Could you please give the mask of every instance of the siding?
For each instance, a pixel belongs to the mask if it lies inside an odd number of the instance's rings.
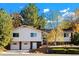
[[[15,33],[19,33],[19,37],[13,37],[13,41],[43,41],[41,31],[35,30],[31,28],[29,28],[21,27],[16,29],[12,32]],[[35,37],[31,37],[31,34],[29,33],[37,33],[37,36]]]

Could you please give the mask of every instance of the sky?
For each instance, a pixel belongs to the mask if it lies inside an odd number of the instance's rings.
[[[70,11],[73,11],[77,8],[79,8],[79,4],[77,3],[36,3],[37,8],[38,6],[39,12],[39,13],[48,12],[46,11],[53,10],[59,10],[59,11],[67,9]],[[4,8],[8,13],[19,12],[26,6],[29,4],[25,3],[0,3],[0,8]]]
[[[43,13],[47,14],[45,13],[49,13],[50,10],[57,10],[62,14],[62,18],[63,17],[70,15],[74,15],[74,12],[76,8],[79,8],[79,3],[37,3],[35,4],[39,10],[39,14]],[[27,3],[0,3],[0,8],[2,8],[6,10],[9,14],[16,12],[20,12],[24,7],[28,5]],[[47,23],[50,25],[46,27],[50,28],[48,27],[53,28],[57,25],[52,25],[55,23],[51,24],[51,23],[52,22],[48,20],[50,23]],[[62,21],[62,20],[61,19],[61,21]]]

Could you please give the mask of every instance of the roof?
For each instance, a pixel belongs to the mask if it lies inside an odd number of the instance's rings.
[[[20,27],[14,28],[15,30],[21,28],[26,28],[33,29],[37,31],[41,31],[40,32],[42,31],[33,27],[33,26],[21,25]]]
[[[69,29],[63,29],[63,31],[73,31],[73,29],[71,28],[67,28]]]

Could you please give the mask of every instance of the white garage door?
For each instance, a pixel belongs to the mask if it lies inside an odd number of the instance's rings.
[[[19,42],[12,42],[10,46],[10,49],[13,50],[19,50]]]
[[[21,50],[26,50],[30,49],[30,42],[22,42],[21,45]]]

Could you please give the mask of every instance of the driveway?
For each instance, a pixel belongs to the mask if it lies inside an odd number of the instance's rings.
[[[17,50],[19,51],[13,50],[9,51],[8,51],[1,53],[0,52],[0,56],[63,56],[61,55],[71,56],[71,54],[49,54],[37,53],[30,53],[27,51],[23,51],[25,50],[21,51]],[[74,53],[73,55],[75,55]]]
[[[29,55],[33,56],[44,55],[43,53],[29,53],[29,50],[8,50],[5,52],[0,53],[0,55],[4,55],[11,56],[29,56],[27,55],[31,56]]]

